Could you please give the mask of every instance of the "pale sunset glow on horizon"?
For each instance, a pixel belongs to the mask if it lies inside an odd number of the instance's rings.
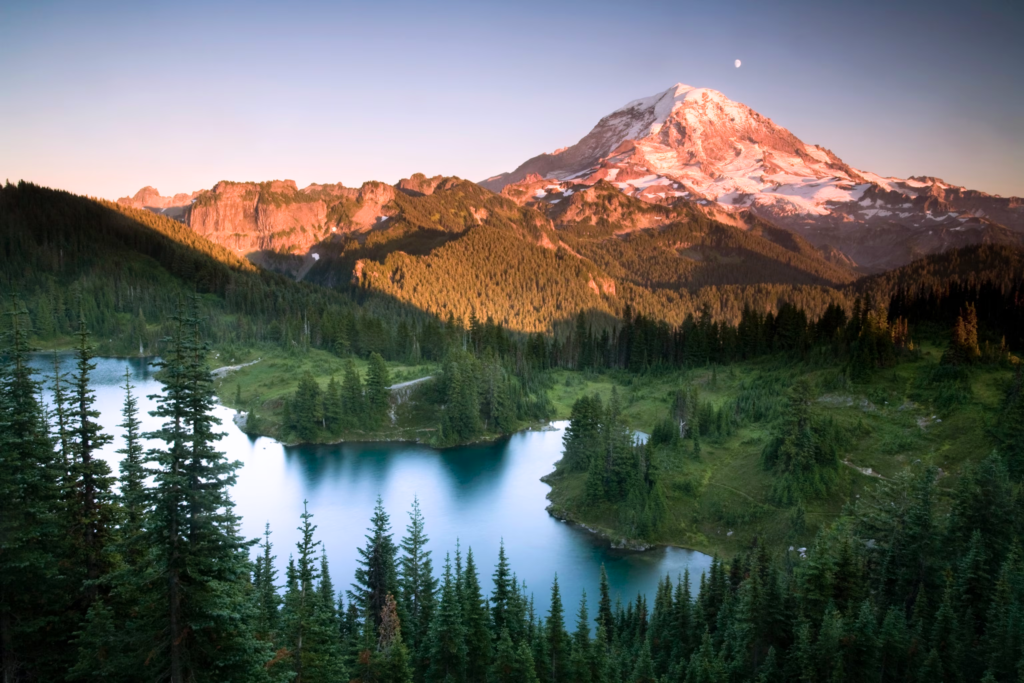
[[[151,4],[40,2],[7,4],[0,13],[0,181],[26,181],[113,200],[151,184],[165,195],[208,188],[219,180],[256,181],[289,178],[299,184],[338,182],[354,187],[371,178],[391,183],[415,173],[455,175],[477,181],[510,170],[536,154],[575,144],[604,116],[629,101],[663,91],[677,81],[720,91],[789,129],[802,140],[829,149],[849,165],[885,176],[937,175],[950,183],[1000,195],[1024,196],[1024,40],[1024,9],[1017,3],[985,2],[966,13],[958,2],[862,3],[846,6],[806,2],[720,5],[652,2],[639,9],[612,3],[214,3]]]

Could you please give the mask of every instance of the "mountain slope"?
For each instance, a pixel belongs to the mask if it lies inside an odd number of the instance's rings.
[[[359,308],[344,294],[292,280],[257,268],[251,262],[166,216],[24,183],[0,187],[0,278],[5,292],[13,294],[27,307],[36,335],[43,340],[63,338],[75,332],[81,315],[105,352],[123,353],[152,352],[170,331],[170,320],[182,299],[198,292],[203,300],[205,337],[215,343],[281,343],[290,346],[300,338],[314,345],[332,338],[338,319],[359,314]],[[377,297],[366,301],[362,309],[395,317],[410,317],[415,311]]]
[[[904,264],[922,255],[977,243],[1019,244],[1024,234],[1024,199],[1004,198],[953,186],[933,177],[887,178],[851,168],[829,150],[802,142],[788,130],[717,91],[678,84],[660,94],[631,102],[600,120],[591,132],[571,147],[528,160],[514,171],[489,178],[480,184],[497,192],[539,181],[556,182],[568,189],[609,181],[626,194],[653,203],[695,202],[730,212],[749,211],[775,224],[801,233],[814,245],[826,251],[838,249],[846,258],[872,272]]]
[[[762,287],[767,307],[777,306],[778,298],[764,292],[804,287],[823,288],[852,282],[857,275],[844,263],[832,263],[802,238],[748,214],[717,213],[693,203],[659,207],[622,193],[607,182],[541,198],[496,194],[468,180],[416,175],[393,186],[369,182],[357,190],[336,185],[315,185],[299,190],[290,180],[261,183],[219,183],[212,190],[199,192],[182,217],[194,230],[268,268],[311,283],[383,293],[434,314],[466,321],[472,313],[520,331],[547,331],[585,310],[620,316],[626,305],[653,317],[677,323],[706,304],[695,301],[704,295],[713,311],[735,319],[742,309],[742,290],[726,296],[698,291],[708,287]],[[292,225],[288,231],[266,227]]]

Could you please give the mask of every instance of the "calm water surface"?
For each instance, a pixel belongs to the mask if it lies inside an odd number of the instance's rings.
[[[289,447],[268,438],[249,438],[232,423],[232,410],[219,406],[215,412],[222,422],[220,449],[242,463],[232,494],[245,536],[258,537],[269,521],[282,582],[289,553],[294,550],[303,500],[308,500],[319,538],[326,547],[335,584],[348,588],[355,569],[355,547],[362,545],[376,497],[380,494],[391,517],[396,542],[404,535],[410,504],[417,495],[425,518],[436,572],[441,573],[445,552],[453,552],[458,541],[464,551],[471,546],[485,591],[489,589],[501,539],[519,580],[525,580],[540,612],[547,613],[551,581],[557,572],[567,614],[573,614],[582,589],[587,591],[592,615],[595,609],[600,565],[606,566],[614,597],[630,600],[640,591],[653,596],[658,580],[667,573],[674,577],[688,567],[696,585],[698,575],[710,565],[710,557],[695,551],[665,548],[640,553],[614,550],[600,538],[550,517],[546,511],[548,486],[539,480],[561,456],[561,440],[566,423],[555,423],[549,430],[521,432],[501,442],[439,451],[421,445],[371,443]],[[120,428],[124,370],[130,368],[147,431],[159,423],[147,414],[155,403],[145,396],[160,392],[153,365],[145,359],[97,359],[94,380],[102,424],[115,438],[104,454],[116,474],[119,457],[114,451],[123,446]],[[32,360],[47,382],[53,371],[53,356],[37,355]],[[62,372],[72,369],[72,357],[61,355]]]

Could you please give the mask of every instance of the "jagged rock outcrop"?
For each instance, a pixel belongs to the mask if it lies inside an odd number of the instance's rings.
[[[299,189],[293,180],[276,180],[262,183],[221,181],[209,190],[163,198],[153,187],[142,188],[134,197],[118,199],[119,203],[166,214],[186,223],[200,235],[240,253],[274,252],[280,254],[306,254],[312,246],[335,234],[350,232],[366,232],[386,219],[392,212],[386,207],[395,197],[396,188],[381,182],[367,182],[360,188],[349,188],[339,184],[315,184]],[[443,179],[423,179],[417,183],[414,175],[413,184],[429,195]]]
[[[424,196],[433,194],[435,190],[446,178],[440,175],[428,178],[423,173],[417,173],[408,178],[402,179],[396,186],[399,190],[412,196]]]
[[[161,195],[157,189],[151,186],[146,186],[138,191],[134,196],[118,198],[117,203],[124,205],[149,210],[155,213],[160,213],[177,220],[181,220],[194,199],[198,196],[199,192],[194,192],[190,194],[181,193],[166,197]]]

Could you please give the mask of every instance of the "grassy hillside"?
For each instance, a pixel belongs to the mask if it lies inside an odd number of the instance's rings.
[[[719,407],[745,396],[758,395],[769,418],[743,423],[731,436],[704,438],[697,457],[691,440],[656,448],[654,458],[668,503],[669,517],[649,541],[732,555],[757,539],[775,546],[809,546],[818,530],[832,521],[869,486],[910,466],[931,465],[941,468],[940,488],[952,490],[964,466],[990,454],[997,444],[989,429],[1000,414],[1002,401],[1014,371],[1005,367],[983,367],[971,371],[968,393],[957,406],[941,401],[939,389],[930,379],[943,349],[927,344],[916,359],[876,373],[865,382],[850,385],[838,366],[817,367],[776,358],[712,369],[698,369],[657,376],[560,373],[551,394],[559,416],[567,419],[573,402],[582,395],[599,394],[606,403],[616,386],[628,425],[647,434],[667,415],[677,390],[698,389],[701,400]],[[773,475],[761,466],[761,453],[784,406],[786,390],[800,377],[810,380],[816,393],[812,413],[833,419],[847,437],[838,485],[828,497],[805,501],[802,525],[795,507],[776,505],[770,494]],[[561,467],[546,479],[553,487],[549,497],[556,515],[568,517],[615,538],[624,535],[615,505],[584,506],[586,472],[567,472]]]
[[[283,431],[282,418],[284,402],[293,396],[301,378],[309,372],[324,390],[332,377],[340,381],[344,373],[345,360],[332,353],[314,349],[304,353],[288,353],[274,348],[236,350],[230,357],[220,352],[212,358],[215,365],[245,365],[235,370],[219,375],[215,384],[215,390],[222,403],[242,413],[253,416],[257,424],[248,426],[256,433],[285,441],[289,438]],[[394,423],[380,431],[354,433],[346,436],[350,440],[427,440],[435,432],[440,421],[440,407],[419,399],[414,393],[412,399],[399,401],[396,407]],[[388,366],[393,385],[434,375],[438,372],[435,364],[412,364],[392,361]],[[353,361],[360,376],[365,382],[367,371],[367,361],[357,357]]]

